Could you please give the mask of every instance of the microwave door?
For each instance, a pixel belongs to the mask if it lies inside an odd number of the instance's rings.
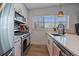
[[[11,43],[10,43],[11,41],[10,40],[13,40],[13,37],[11,38],[10,37],[9,34],[10,32],[12,33],[11,30],[9,30],[9,25],[11,25],[14,26],[12,24],[10,24],[10,22],[9,22],[10,20],[8,19],[8,17],[10,13],[10,11],[12,4],[7,4],[4,7],[1,13],[1,16],[0,16],[0,44],[1,46],[0,46],[0,55],[4,54],[5,53],[12,48]],[[11,27],[10,27],[11,28]],[[10,31],[10,32],[9,31]]]

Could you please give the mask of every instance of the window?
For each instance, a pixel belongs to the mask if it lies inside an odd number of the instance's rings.
[[[32,18],[33,20],[34,28],[36,29],[40,29],[44,28],[44,23],[43,16],[36,16]]]
[[[58,24],[64,24],[65,28],[69,28],[69,17],[67,16],[62,17],[54,16],[50,15],[52,16],[34,16],[32,19],[34,24],[34,28],[37,29],[41,29],[50,28],[51,29],[58,26]]]
[[[45,28],[53,28],[55,24],[55,19],[54,21],[55,17],[53,16],[44,16],[44,18]]]
[[[56,15],[56,21],[55,19],[56,23],[55,27],[59,26],[57,25],[59,24],[63,24],[67,30],[69,27],[69,16],[57,17]]]

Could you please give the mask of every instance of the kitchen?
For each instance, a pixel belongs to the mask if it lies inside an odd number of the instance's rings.
[[[0,56],[78,56],[79,54],[79,39],[78,41],[79,35],[78,37],[79,33],[79,26],[78,28],[79,18],[78,14],[79,12],[79,8],[78,3],[0,3],[0,31],[1,29],[0,36]]]

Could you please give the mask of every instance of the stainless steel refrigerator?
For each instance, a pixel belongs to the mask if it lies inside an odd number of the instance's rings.
[[[6,55],[10,55],[13,50],[14,44],[13,40],[14,38],[14,9],[13,4],[9,3],[6,3],[2,9],[0,13],[0,55],[2,56],[3,55],[8,56]]]

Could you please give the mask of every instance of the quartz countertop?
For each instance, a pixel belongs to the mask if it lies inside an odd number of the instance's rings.
[[[79,56],[79,36],[75,34],[66,34],[63,36],[54,36],[50,34],[52,33],[47,33],[58,42],[64,47],[70,51],[70,52],[74,52],[72,53]]]

